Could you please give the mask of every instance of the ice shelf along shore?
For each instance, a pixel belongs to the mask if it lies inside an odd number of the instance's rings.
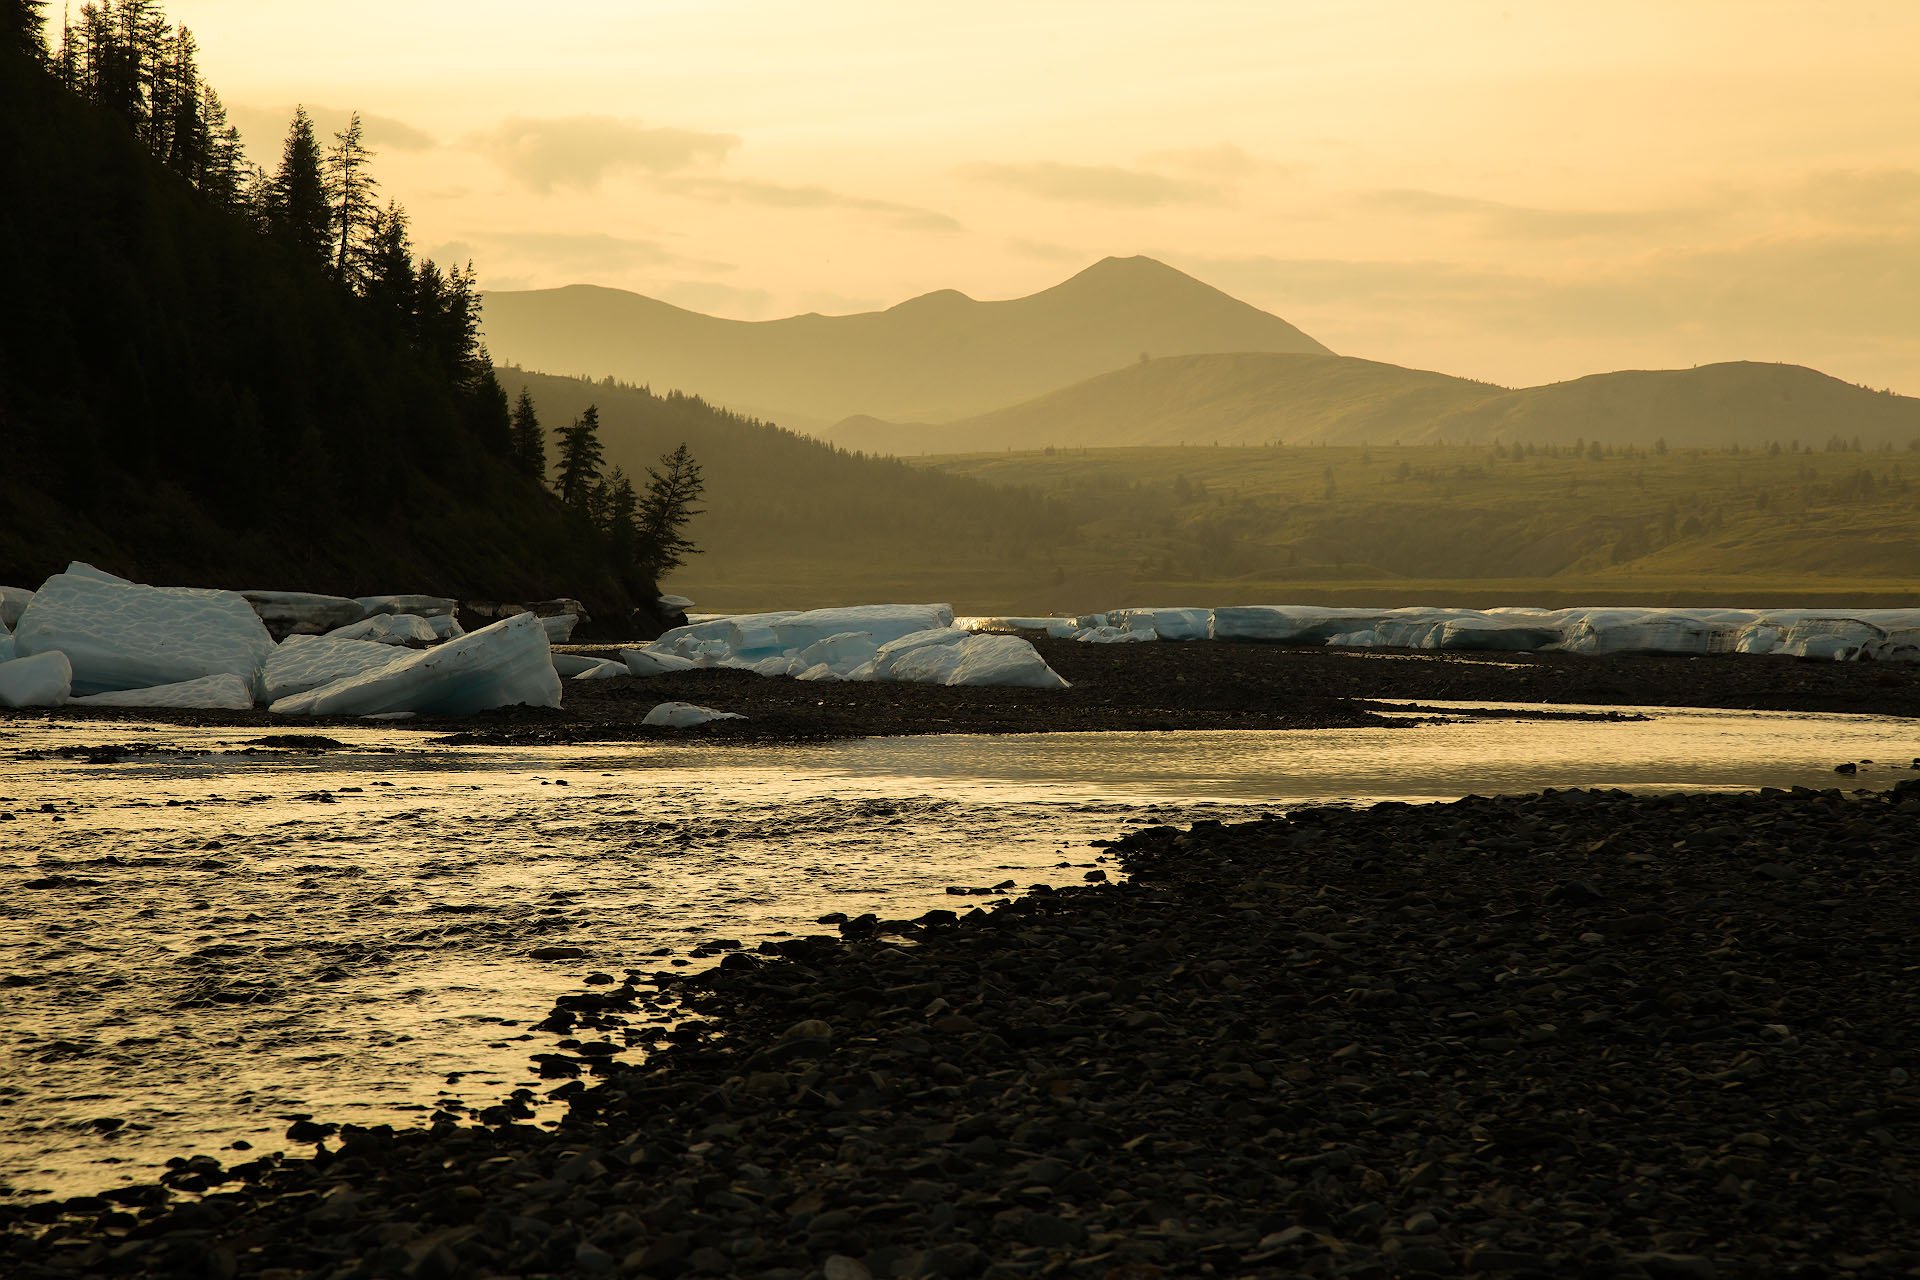
[[[0,706],[125,707],[240,711],[263,706],[276,715],[378,716],[463,715],[505,706],[561,707],[564,681],[625,679],[720,665],[809,680],[895,680],[945,684],[1066,687],[1025,639],[958,628],[948,605],[879,605],[733,617],[675,630],[652,645],[625,650],[620,661],[552,652],[551,644],[568,636],[584,610],[568,599],[520,605],[468,602],[467,617],[499,619],[467,633],[458,622],[459,601],[428,595],[337,597],[287,591],[232,591],[142,585],[77,562],[35,590],[0,589]],[[680,729],[738,715],[663,701],[643,722]]]
[[[585,613],[577,601],[562,599],[515,605],[416,595],[337,597],[285,591],[244,592],[141,585],[77,562],[33,591],[0,586],[0,706],[92,706],[243,710],[262,706],[279,715],[383,716],[462,715],[511,705],[560,708],[566,681],[645,679],[700,668],[726,668],[807,681],[898,681],[954,686],[1067,687],[1021,630],[1092,643],[1142,643],[1214,640],[1442,651],[1772,655],[1817,660],[1920,661],[1920,609],[1522,608],[1372,608],[1296,605],[1130,608],[1074,617],[961,618],[946,604],[886,604],[720,616],[677,628],[650,643],[621,649],[617,660],[551,651]],[[663,701],[645,722],[679,728],[726,718],[732,714]],[[457,619],[462,612],[470,621],[496,619],[467,633]],[[666,596],[677,612],[692,602]]]
[[[1131,608],[1074,617],[983,617],[962,619],[964,626],[983,631],[1035,630],[1088,643],[1217,640],[1371,648],[1384,647],[1464,652],[1561,652],[1585,654],[1768,654],[1820,660],[1920,661],[1920,608],[1852,610],[1793,608],[1574,607],[1553,610],[1519,607],[1481,610],[1431,607],[1381,608],[1297,605]]]

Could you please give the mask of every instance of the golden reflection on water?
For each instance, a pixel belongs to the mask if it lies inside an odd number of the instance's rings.
[[[815,932],[825,911],[901,917],[993,900],[947,895],[946,887],[1078,883],[1096,858],[1087,843],[1143,822],[1245,817],[1303,800],[1425,799],[1579,784],[1644,788],[1833,785],[1836,762],[1872,760],[1848,786],[1903,778],[1919,748],[1910,723],[1867,717],[1658,710],[1650,722],[1498,721],[1334,731],[901,738],[768,748],[637,745],[451,749],[392,728],[332,731],[340,750],[262,748],[256,731],[95,722],[5,721],[0,730],[0,886],[0,979],[13,1014],[0,1028],[0,1182],[9,1194],[69,1193],[145,1176],[164,1158],[245,1140],[274,1151],[292,1115],[366,1123],[414,1118],[447,1093],[484,1104],[534,1080],[527,1056],[551,1045],[525,1028],[591,971],[655,970],[700,940]],[[528,953],[555,944],[582,948],[581,959],[540,962]],[[63,758],[59,747],[120,747]]]

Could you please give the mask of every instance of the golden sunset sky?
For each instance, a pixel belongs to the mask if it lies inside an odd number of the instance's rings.
[[[487,289],[604,283],[735,319],[876,309],[940,287],[992,299],[1034,292],[1107,255],[1152,255],[1297,324],[1339,352],[1523,385],[1622,367],[1676,367],[1727,359],[1795,361],[1874,387],[1920,392],[1920,3],[1745,0],[1570,3],[996,0],[940,5],[858,0],[573,0],[569,3],[169,0],[258,159],[271,164],[296,101],[329,133],[358,108],[377,152],[376,177],[412,213],[417,247],[443,261],[473,259]]]

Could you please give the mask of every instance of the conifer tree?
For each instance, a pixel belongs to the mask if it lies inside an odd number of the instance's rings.
[[[337,277],[351,284],[358,282],[365,238],[379,209],[372,196],[377,184],[366,169],[374,153],[364,145],[364,129],[359,112],[352,112],[346,128],[334,135],[335,142],[325,156],[324,171],[332,206],[334,270]]]
[[[605,533],[616,563],[624,567],[634,565],[639,556],[640,546],[639,502],[636,490],[622,468],[616,467],[607,481],[603,516]]]
[[[573,423],[558,430],[558,453],[556,483],[560,497],[567,505],[586,510],[590,504],[603,461],[603,448],[598,436],[599,423],[596,405],[589,405]]]
[[[321,159],[311,120],[303,108],[298,106],[284,143],[281,161],[269,187],[266,220],[268,231],[288,247],[298,259],[323,269],[329,262],[331,210],[321,173]]]
[[[698,553],[698,549],[682,532],[688,521],[702,511],[694,506],[704,489],[703,474],[683,442],[671,453],[662,457],[660,469],[649,468],[647,491],[640,505],[640,538],[645,550],[649,568],[655,577],[662,576],[683,564],[687,556]]]
[[[376,313],[397,332],[407,332],[413,325],[419,282],[413,260],[407,218],[404,210],[391,200],[385,210],[376,214],[370,233],[364,273],[360,282],[361,291]]]
[[[514,404],[511,420],[511,455],[517,469],[539,483],[544,484],[546,479],[545,437],[530,392],[523,386]]]
[[[45,61],[47,56],[44,34],[44,16],[40,11],[44,5],[44,0],[0,0],[0,43],[27,56],[35,62]]]

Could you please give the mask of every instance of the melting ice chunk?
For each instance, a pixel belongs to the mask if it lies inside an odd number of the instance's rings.
[[[273,702],[270,710],[278,714],[339,715],[363,716],[398,711],[459,715],[510,705],[560,707],[562,687],[552,661],[541,618],[523,612],[432,649],[406,652],[393,663]]]

